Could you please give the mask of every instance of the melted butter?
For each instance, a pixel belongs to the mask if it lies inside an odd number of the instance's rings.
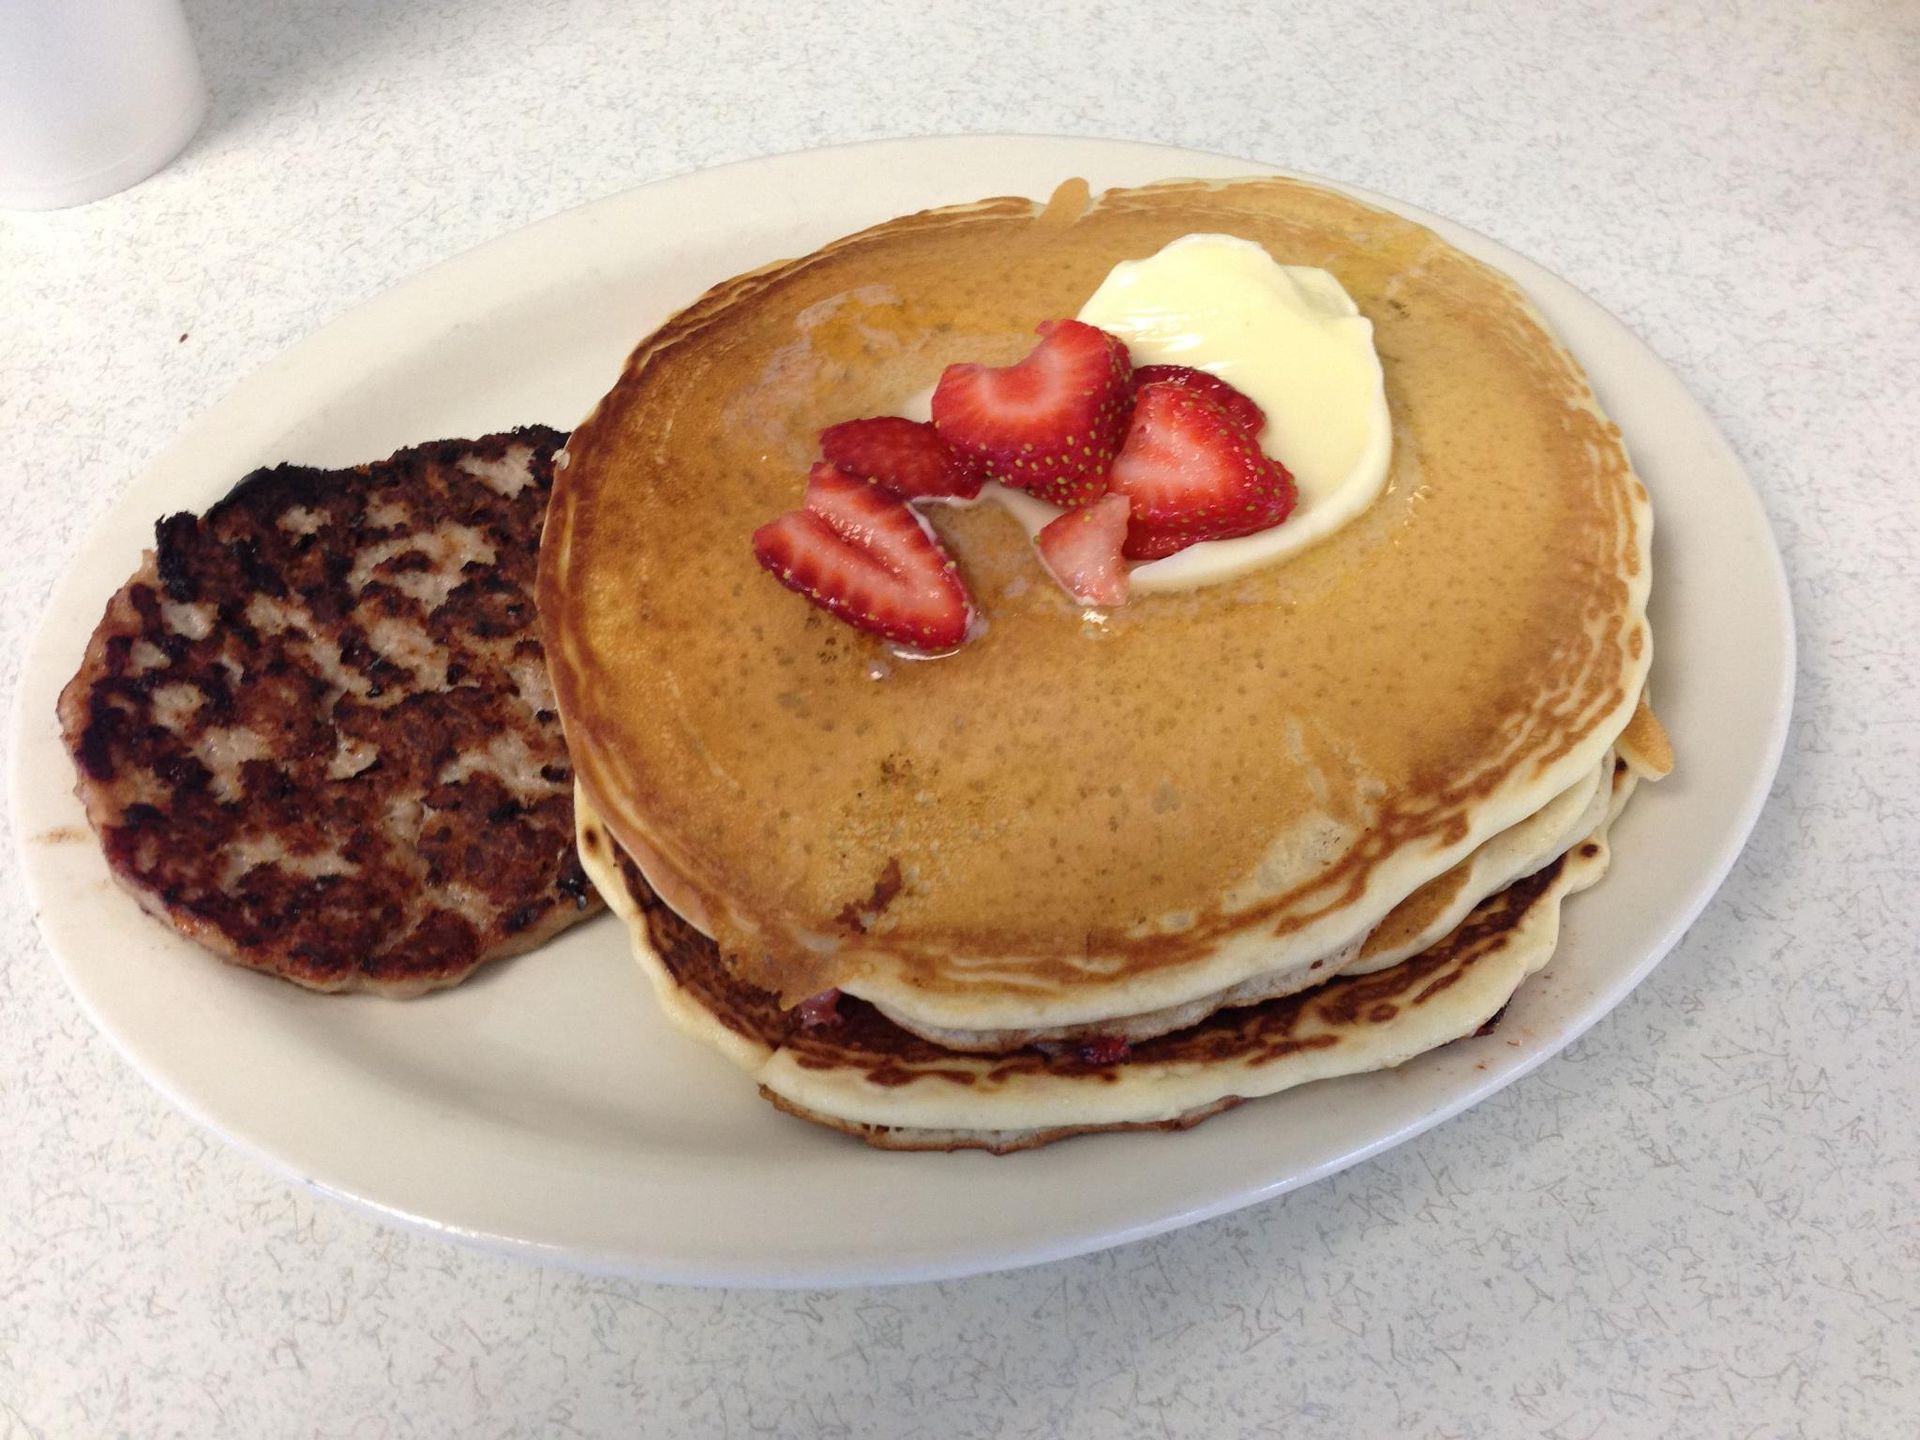
[[[1292,471],[1300,494],[1295,510],[1284,524],[1254,535],[1198,545],[1133,571],[1133,587],[1140,591],[1188,587],[1222,580],[1303,550],[1350,522],[1377,498],[1387,478],[1393,440],[1382,369],[1373,341],[1373,326],[1332,273],[1320,267],[1278,264],[1259,243],[1222,234],[1191,234],[1175,240],[1147,259],[1117,264],[1078,315],[1125,340],[1136,364],[1182,364],[1219,376],[1255,401],[1268,416],[1261,447]]]
[[[1184,589],[1228,580],[1306,549],[1352,521],[1378,498],[1387,480],[1392,453],[1392,423],[1372,325],[1333,273],[1320,267],[1278,264],[1261,244],[1228,235],[1199,233],[1178,237],[1148,257],[1115,264],[1078,313],[1078,317],[1126,340],[1134,365],[1178,364],[1213,373],[1253,399],[1268,416],[1261,447],[1288,468],[1298,485],[1298,503],[1285,523],[1252,535],[1194,545],[1170,557],[1133,568],[1132,587],[1138,593]],[[981,499],[1004,507],[1031,536],[1063,512],[1025,493],[990,483]],[[897,407],[909,419],[930,416],[930,387]]]

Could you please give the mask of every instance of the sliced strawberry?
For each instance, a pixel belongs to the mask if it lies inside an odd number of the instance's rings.
[[[793,1014],[802,1028],[811,1030],[838,1026],[844,1022],[844,1017],[837,1008],[842,994],[838,988],[832,988],[809,997],[793,1007]]]
[[[1136,391],[1151,384],[1173,384],[1196,393],[1220,406],[1250,435],[1258,437],[1267,422],[1264,412],[1256,402],[1228,382],[1206,371],[1184,365],[1150,365],[1136,368],[1132,374]]]
[[[1291,475],[1276,461],[1271,460],[1225,410],[1192,390],[1162,382],[1139,390],[1126,442],[1110,473],[1111,488],[1131,501],[1131,517],[1124,555],[1135,560],[1159,559],[1197,542],[1251,534],[1282,522],[1292,510],[1297,495]]]
[[[757,561],[785,585],[856,628],[912,648],[933,651],[952,649],[965,641],[971,617],[969,598],[951,560],[910,506],[868,483],[843,475],[829,464],[816,464],[810,472],[803,509],[788,512],[753,533],[753,548]]]
[[[1091,501],[1106,490],[1106,474],[1125,435],[1132,384],[1127,349],[1119,338],[1077,320],[1054,320],[1038,326],[1041,342],[1020,363],[1000,368],[968,363],[947,366],[932,397],[932,423],[941,437],[992,479],[1057,505],[1070,506]]]
[[[823,458],[844,473],[876,484],[903,499],[937,496],[972,498],[979,494],[984,478],[973,464],[942,440],[932,425],[895,416],[885,416],[846,421],[823,430],[819,436]]]
[[[1124,495],[1108,494],[1085,506],[1070,510],[1047,524],[1035,537],[1035,544],[1047,569],[1067,593],[1088,604],[1112,606],[1126,603],[1129,591],[1129,573],[1122,559],[1122,548],[1127,538],[1130,503]]]
[[[1112,1065],[1126,1059],[1131,1051],[1131,1043],[1125,1036],[1113,1035],[1096,1035],[1082,1042],[1080,1048],[1080,1056],[1084,1063],[1091,1065]]]

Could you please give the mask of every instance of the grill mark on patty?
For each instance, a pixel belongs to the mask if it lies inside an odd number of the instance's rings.
[[[165,516],[144,567],[112,599],[81,669],[61,697],[60,715],[86,807],[116,877],[177,928],[233,960],[322,990],[369,989],[401,996],[456,982],[485,960],[526,948],[598,906],[572,847],[572,773],[546,679],[532,596],[554,454],[566,437],[542,427],[405,449],[384,462],[339,472],[284,465],[250,474],[206,513]]]

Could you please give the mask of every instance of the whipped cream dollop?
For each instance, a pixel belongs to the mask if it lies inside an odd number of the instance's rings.
[[[1292,472],[1298,487],[1297,507],[1282,524],[1248,536],[1197,543],[1171,556],[1133,567],[1130,584],[1135,593],[1184,589],[1226,580],[1305,549],[1360,515],[1384,488],[1391,456],[1391,422],[1372,327],[1335,277],[1322,268],[1278,264],[1260,244],[1229,235],[1202,233],[1177,238],[1148,258],[1116,264],[1076,317],[1124,339],[1135,365],[1180,364],[1212,373],[1252,398],[1267,415],[1260,446]],[[1063,512],[1025,493],[990,483],[981,495],[1007,507],[1031,535]],[[916,418],[927,417],[927,396],[909,408]]]

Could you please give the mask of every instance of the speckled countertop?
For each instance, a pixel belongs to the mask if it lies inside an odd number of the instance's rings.
[[[1245,5],[622,3],[618,0],[189,0],[216,100],[202,136],[162,175],[126,194],[63,214],[0,216],[0,617],[6,693],[47,591],[86,528],[181,425],[278,350],[419,268],[534,219],[650,179],[755,154],[900,133],[1024,130],[1162,140],[1252,156],[1380,189],[1482,229],[1558,271],[1620,315],[1691,385],[1748,465],[1784,549],[1800,625],[1799,709],[1771,806],[1721,895],[1644,987],[1561,1059],[1422,1140],[1279,1202],[1105,1255],[961,1283],[839,1294],[680,1292],[532,1267],[387,1228],[269,1176],[170,1110],[85,1021],[40,943],[11,865],[0,887],[0,1436],[828,1435],[1907,1436],[1920,1416],[1920,912],[1920,683],[1911,640],[1919,620],[1920,10],[1900,4]]]

